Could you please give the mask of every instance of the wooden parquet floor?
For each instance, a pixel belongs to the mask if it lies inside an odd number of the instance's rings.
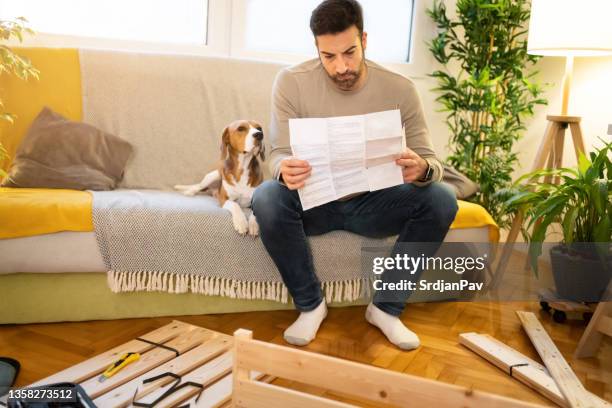
[[[518,310],[534,311],[587,389],[608,400],[612,400],[612,345],[610,341],[605,342],[596,358],[574,359],[572,354],[586,324],[581,320],[569,320],[563,324],[554,323],[549,314],[539,311],[538,303],[471,303],[444,302],[408,305],[402,320],[421,337],[422,346],[415,351],[405,352],[393,347],[377,329],[369,325],[364,318],[365,307],[332,308],[317,337],[306,349],[312,351],[450,383],[499,394],[523,400],[551,405],[547,400],[459,344],[458,333],[473,331],[490,334],[536,360],[541,361],[524,333],[514,312]],[[292,311],[277,311],[214,315],[154,318],[46,324],[0,325],[0,355],[16,358],[23,366],[17,385],[23,386],[77,363],[176,319],[229,334],[241,327],[252,330],[256,339],[283,345],[282,332],[298,315]],[[308,391],[305,386],[278,379],[277,384]]]

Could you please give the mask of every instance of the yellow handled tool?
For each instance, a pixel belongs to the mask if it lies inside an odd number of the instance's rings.
[[[124,354],[116,361],[109,366],[99,378],[99,382],[102,382],[116,374],[116,373],[129,364],[136,361],[140,359],[140,354],[138,353],[129,352]]]

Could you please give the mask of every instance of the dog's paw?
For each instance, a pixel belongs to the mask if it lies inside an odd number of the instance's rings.
[[[182,193],[183,195],[188,196],[194,196],[198,194],[200,190],[198,189],[193,188],[191,189],[183,190]]]
[[[245,235],[249,230],[249,223],[243,213],[238,216],[232,216],[232,220],[234,228],[240,235]]]
[[[180,192],[184,195],[187,196],[195,196],[200,190],[197,186],[189,185],[176,185],[175,184],[174,189]]]
[[[259,235],[259,227],[256,218],[253,213],[249,216],[248,223],[248,231],[251,236],[255,237]]]

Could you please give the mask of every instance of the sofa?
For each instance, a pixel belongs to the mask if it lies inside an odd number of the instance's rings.
[[[130,142],[135,150],[117,191],[133,198],[133,202],[116,204],[121,207],[109,222],[121,225],[120,236],[101,233],[102,223],[96,217],[96,193],[75,190],[0,188],[0,323],[50,322],[291,309],[290,299],[278,276],[272,284],[246,278],[263,269],[270,277],[278,274],[259,239],[239,236],[232,228],[229,214],[221,210],[213,197],[199,196],[192,201],[171,190],[173,185],[196,183],[219,159],[219,141],[223,127],[238,118],[259,120],[266,130],[270,115],[270,92],[275,75],[284,65],[257,61],[223,58],[52,48],[21,48],[18,53],[29,58],[41,72],[39,81],[4,78],[3,93],[6,110],[17,115],[15,124],[0,124],[1,141],[12,156],[34,118],[45,105],[69,119],[88,123]],[[332,277],[322,285],[331,306],[365,303],[367,280],[344,275],[360,268],[359,251],[366,239],[344,231],[337,231],[310,239],[317,273],[329,272]],[[498,242],[500,232],[490,215],[481,206],[460,200],[459,211],[445,242]],[[199,237],[181,243],[176,214],[189,206],[197,209],[189,219],[198,221]],[[210,275],[185,278],[172,268],[191,256],[196,272]],[[159,271],[141,270],[138,257],[130,255],[138,249],[147,262],[159,259]],[[129,221],[145,206],[153,211],[139,226]],[[232,279],[219,276],[233,267]],[[120,271],[112,265],[118,262],[125,266]]]

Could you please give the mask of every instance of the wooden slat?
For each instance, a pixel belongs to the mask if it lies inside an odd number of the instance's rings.
[[[463,333],[459,335],[460,343],[495,365],[509,375],[542,394],[559,405],[565,407],[569,406],[563,395],[545,367],[501,342],[489,336],[476,333]],[[510,372],[510,366],[515,366],[512,370],[512,375]]]
[[[30,385],[31,387],[47,384],[62,382],[67,382],[80,383],[88,379],[98,375],[105,371],[108,366],[119,358],[123,353],[132,352],[144,353],[156,347],[147,343],[136,340],[131,340],[110,350],[36,382]],[[178,321],[173,322],[153,331],[139,337],[157,343],[165,343],[181,335],[200,328],[196,326]]]
[[[523,326],[531,341],[562,393],[565,397],[570,407],[574,408],[585,407],[599,407],[604,405],[592,399],[556,346],[534,314],[530,312],[516,311],[517,314]]]
[[[240,368],[255,370],[278,377],[288,379],[342,393],[348,393],[358,398],[363,398],[377,403],[404,406],[409,395],[411,403],[418,406],[455,407],[459,406],[482,407],[525,407],[534,405],[516,400],[410,375],[402,374],[345,360],[253,340],[245,340],[235,336],[236,366]],[[242,391],[235,388],[235,395],[241,395]]]
[[[486,334],[470,333],[463,333],[459,335],[460,343],[504,371],[509,375],[550,399],[550,400],[563,407],[568,407],[570,406],[546,368],[540,364],[498,340]],[[590,398],[594,398],[606,406],[612,406],[592,393]],[[511,373],[510,367],[514,366]]]
[[[228,350],[232,346],[233,340],[232,336],[222,335],[218,336],[154,369],[108,392],[94,400],[95,404],[100,407],[124,407],[130,404],[134,396],[136,400],[140,400],[158,388],[175,381],[170,377],[166,377],[151,383],[143,385],[142,380],[168,372],[182,376],[199,367]],[[138,391],[135,397],[136,390]]]
[[[188,400],[185,401],[184,404],[195,408],[217,408],[222,407],[231,402],[233,383],[233,377],[231,373],[229,374],[205,389],[201,397],[196,401],[197,395]],[[274,380],[274,377],[267,376],[261,373],[253,371],[251,374],[251,379],[269,383]]]
[[[116,374],[103,382],[99,382],[96,376],[80,384],[91,398],[96,398],[118,386],[130,381],[135,378],[175,358],[176,354],[169,350],[157,347],[142,355],[139,360],[128,365]],[[201,328],[197,328],[169,341],[165,345],[177,350],[181,354],[190,350],[207,341],[216,336],[216,333],[210,330]]]
[[[356,408],[354,405],[332,400],[301,392],[264,383],[247,380],[240,380],[240,394],[235,397],[234,407],[257,408],[311,408],[315,407],[320,408]]]
[[[251,375],[249,368],[238,365],[238,360],[239,359],[235,358],[232,372],[233,376],[233,400],[237,395],[241,395],[242,391],[240,388],[242,381],[247,381],[250,379]],[[237,346],[239,342],[241,343],[251,341],[252,339],[252,332],[248,330],[240,329],[234,332],[234,349],[233,347],[234,356],[238,356],[240,351]],[[236,405],[235,400],[232,404]]]
[[[231,373],[233,361],[233,357],[231,352],[227,352],[187,374],[181,379],[181,383],[192,382],[203,385],[205,388]],[[180,405],[185,401],[197,395],[201,390],[195,387],[190,386],[181,389],[175,392],[155,405],[155,408],[166,408]],[[171,386],[170,384],[155,390],[143,399],[139,399],[138,402],[148,403],[152,402],[164,393]]]

